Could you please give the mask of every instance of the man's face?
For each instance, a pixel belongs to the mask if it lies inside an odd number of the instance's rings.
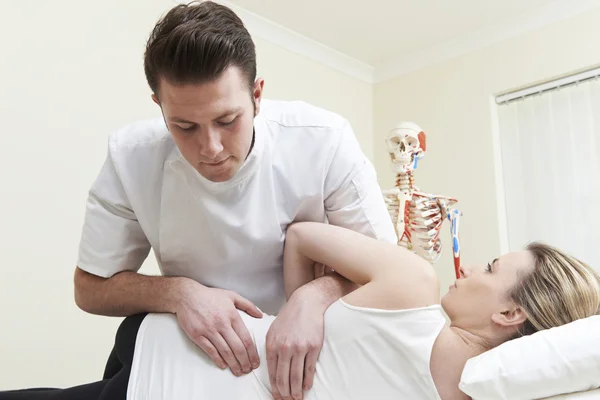
[[[214,182],[222,182],[231,179],[243,164],[250,150],[253,136],[253,126],[254,118],[259,112],[264,80],[258,79],[255,83],[251,94],[246,78],[237,67],[229,67],[215,81],[199,84],[173,85],[162,78],[159,87],[159,97],[152,96],[154,101],[160,106],[167,126],[177,146],[184,157],[203,177]]]

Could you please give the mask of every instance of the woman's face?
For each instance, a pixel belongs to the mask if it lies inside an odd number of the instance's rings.
[[[533,271],[533,257],[528,251],[523,251],[506,254],[488,264],[469,267],[460,267],[461,277],[450,287],[448,292],[441,300],[442,305],[453,325],[468,330],[483,330],[492,326],[510,326],[522,323],[525,317],[523,313],[510,299],[508,295],[513,287],[525,276]]]

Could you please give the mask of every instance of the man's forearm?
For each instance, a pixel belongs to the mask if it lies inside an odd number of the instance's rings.
[[[89,313],[107,316],[127,316],[144,312],[175,313],[180,303],[184,286],[192,283],[188,278],[172,277],[148,276],[128,271],[117,274],[108,279],[95,276],[77,268],[75,275],[75,301],[80,308]]]
[[[309,297],[317,296],[321,304],[325,309],[340,298],[357,289],[360,286],[345,278],[336,272],[332,272],[314,280],[302,286],[300,292],[304,295],[311,296]]]

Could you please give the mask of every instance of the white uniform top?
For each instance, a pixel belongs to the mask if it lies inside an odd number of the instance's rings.
[[[317,363],[313,387],[303,395],[305,400],[395,400],[399,399],[424,400],[440,400],[430,372],[430,359],[434,343],[446,322],[440,305],[417,309],[394,311],[362,308],[349,305],[341,299],[331,305],[325,314],[324,343]],[[208,399],[265,400],[272,399],[266,360],[265,337],[274,317],[265,315],[261,320],[240,312],[255,341],[262,364],[249,374],[236,378],[229,369],[221,370],[191,341],[179,326],[176,317],[170,314],[149,314],[144,320],[138,332],[127,394],[127,400]]]
[[[304,103],[263,100],[260,113],[254,120],[255,142],[252,151],[236,175],[227,182],[214,183],[202,177],[181,155],[162,119],[139,122],[125,127],[110,136],[107,158],[99,175],[90,190],[79,252],[78,267],[86,271],[104,278],[122,271],[138,271],[152,247],[163,275],[189,277],[207,286],[232,290],[252,301],[265,312],[276,315],[285,300],[282,268],[284,236],[287,225],[295,221],[327,221],[395,244],[397,240],[373,167],[363,153],[347,120],[333,113]]]

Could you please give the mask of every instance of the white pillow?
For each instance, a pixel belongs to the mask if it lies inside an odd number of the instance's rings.
[[[589,390],[600,387],[600,316],[593,316],[558,327],[538,332],[532,335],[512,340],[467,361],[461,377],[460,388],[464,393],[478,400],[524,400],[539,399],[566,393]]]
[[[596,389],[588,391],[580,392],[576,392],[568,394],[563,394],[543,399],[541,400],[596,400],[600,399],[600,389]]]

